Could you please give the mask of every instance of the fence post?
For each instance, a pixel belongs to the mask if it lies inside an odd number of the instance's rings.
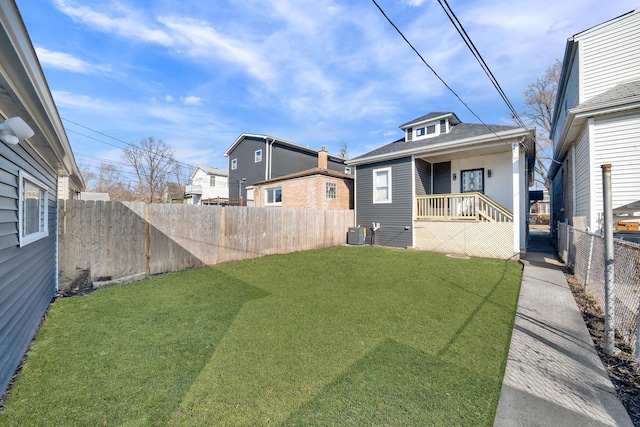
[[[146,254],[145,265],[145,273],[148,278],[151,273],[150,267],[151,249],[151,235],[150,237],[151,229],[151,223],[150,225],[151,217],[151,204],[147,202],[146,206],[145,221],[145,250]]]
[[[636,338],[634,356],[637,360],[640,359],[640,309],[638,312],[638,317],[636,325]]]
[[[615,305],[614,282],[614,249],[613,238],[611,180],[611,164],[601,164],[603,179],[604,234],[605,252],[604,259],[605,267],[605,353],[611,355],[617,353],[615,346]]]
[[[590,245],[588,258],[587,263],[585,278],[585,281],[583,289],[584,292],[587,292],[590,275],[591,266],[593,253],[594,238],[594,234],[590,234]]]

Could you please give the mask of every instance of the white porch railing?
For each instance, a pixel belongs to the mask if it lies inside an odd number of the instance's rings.
[[[513,214],[488,197],[481,193],[462,193],[460,194],[441,194],[421,196],[416,196],[417,208],[416,220],[457,220],[499,222],[513,222]]]

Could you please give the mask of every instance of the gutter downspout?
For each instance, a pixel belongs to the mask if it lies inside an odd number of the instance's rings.
[[[269,141],[269,136],[265,136],[265,151],[266,155],[265,170],[265,180],[271,179],[272,163],[272,147],[275,142],[275,138],[271,137],[272,141]]]

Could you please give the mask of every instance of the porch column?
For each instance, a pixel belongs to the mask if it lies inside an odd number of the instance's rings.
[[[513,250],[514,254],[519,254],[521,250],[521,236],[525,235],[523,229],[524,225],[521,219],[521,196],[522,192],[521,185],[521,181],[520,177],[525,175],[524,168],[524,163],[520,158],[520,146],[518,142],[512,142],[512,188],[513,200],[512,204],[513,208]]]

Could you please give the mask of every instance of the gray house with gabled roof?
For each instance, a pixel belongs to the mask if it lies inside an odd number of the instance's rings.
[[[50,303],[56,292],[58,281],[57,257],[58,235],[58,197],[69,198],[69,187],[82,192],[85,185],[76,163],[62,123],[36,55],[15,2],[3,0],[0,4],[0,127],[0,222],[0,395],[4,391],[29,346]],[[21,120],[32,132],[15,132],[8,123],[15,123],[15,119]]]
[[[386,246],[409,247],[431,251],[501,258],[509,258],[519,254],[526,249],[526,241],[528,210],[528,188],[533,178],[533,166],[535,159],[535,128],[464,123],[452,112],[433,112],[399,126],[405,133],[404,137],[347,162],[355,171],[355,200],[356,224],[368,228],[367,241]],[[380,225],[374,236],[371,232],[374,223]]]

